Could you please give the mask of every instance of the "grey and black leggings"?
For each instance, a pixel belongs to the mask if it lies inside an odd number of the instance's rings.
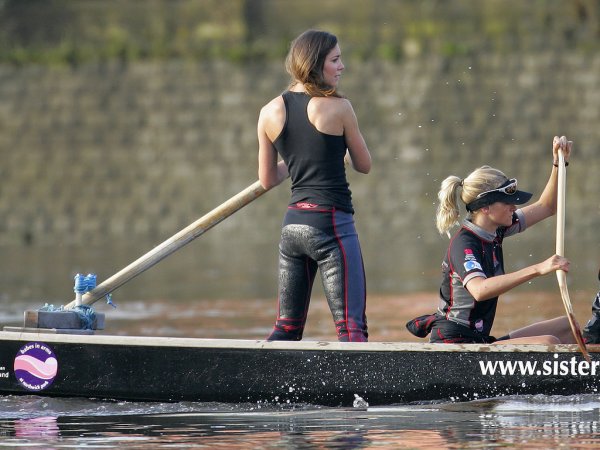
[[[366,286],[363,262],[360,246],[352,214],[328,208],[298,208],[290,206],[284,220],[279,249],[279,305],[277,321],[268,340],[301,340],[306,322],[312,287],[317,270],[320,270],[325,293],[334,321],[339,341],[350,342],[366,342],[368,337],[366,315]]]

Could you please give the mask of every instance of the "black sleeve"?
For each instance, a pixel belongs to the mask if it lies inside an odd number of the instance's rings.
[[[450,264],[453,270],[461,279],[464,285],[468,281],[475,276],[479,276],[486,277],[483,267],[483,248],[480,240],[476,239],[465,233],[459,233],[452,242],[449,249],[449,258]]]

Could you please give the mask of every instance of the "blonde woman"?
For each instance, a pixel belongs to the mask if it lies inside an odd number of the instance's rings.
[[[359,172],[368,173],[371,167],[371,156],[359,128],[351,103],[338,92],[337,87],[344,68],[337,37],[324,31],[308,30],[293,41],[286,60],[286,68],[291,77],[291,83],[287,90],[262,108],[258,123],[259,157],[259,179],[266,189],[281,183],[289,175],[291,179],[291,198],[284,218],[279,247],[279,279],[277,320],[268,340],[302,340],[314,278],[319,269],[339,341],[367,342],[366,299],[366,286],[362,257],[353,217],[354,210],[345,170],[345,162]]]
[[[452,237],[442,267],[443,274],[438,310],[434,315],[417,318],[406,325],[413,334],[423,337],[430,332],[430,343],[491,343],[499,340],[505,343],[538,343],[547,344],[575,342],[566,317],[560,317],[536,323],[511,332],[506,336],[497,339],[491,335],[499,296],[532,279],[559,270],[569,271],[569,261],[563,257],[554,255],[543,261],[510,273],[505,273],[502,245],[504,239],[524,231],[556,213],[558,167],[558,150],[562,148],[567,162],[571,153],[573,143],[564,136],[554,138],[552,148],[553,163],[550,177],[539,199],[533,203],[521,208],[516,207],[528,202],[533,194],[519,190],[516,178],[509,178],[501,171],[488,166],[480,167],[463,179],[451,175],[443,181],[438,195],[439,201],[436,222],[439,233],[450,235],[449,230],[456,225],[461,225]],[[459,211],[462,207],[466,208],[467,217],[459,223]]]

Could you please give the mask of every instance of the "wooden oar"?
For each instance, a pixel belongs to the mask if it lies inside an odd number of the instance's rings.
[[[566,202],[566,168],[563,150],[559,148],[558,182],[557,217],[556,248],[556,253],[560,256],[564,256],[565,209]],[[590,357],[583,339],[580,327],[574,315],[572,304],[570,300],[569,293],[567,287],[566,273],[562,270],[556,271],[559,288],[564,306],[570,325],[572,331],[580,351],[586,360],[590,362]]]
[[[133,278],[146,270],[196,238],[266,192],[258,180],[225,202],[174,235],[112,276],[81,297],[81,304],[90,305],[102,298]],[[65,305],[65,309],[73,308],[77,303],[77,299]]]

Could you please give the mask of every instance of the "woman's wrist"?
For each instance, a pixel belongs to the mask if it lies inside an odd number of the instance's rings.
[[[559,162],[557,161],[553,161],[553,165],[554,167],[558,167],[559,166]],[[565,161],[565,166],[566,168],[569,164],[569,162],[567,161]]]

